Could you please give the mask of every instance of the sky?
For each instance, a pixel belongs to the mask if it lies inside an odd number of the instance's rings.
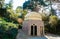
[[[28,0],[13,0],[13,5],[12,3],[14,11],[17,7],[18,6],[23,6],[23,3]],[[9,3],[10,0],[5,0],[5,3]]]
[[[13,0],[13,5],[12,3],[14,11],[17,7],[18,6],[23,6],[23,4],[25,1],[29,1],[27,0]],[[55,4],[51,7],[53,7],[53,9],[57,9],[57,5]],[[5,3],[9,3],[10,0],[5,0]],[[58,10],[55,11],[58,13],[60,13],[60,11]],[[58,14],[56,15],[59,16],[60,19],[60,14]]]

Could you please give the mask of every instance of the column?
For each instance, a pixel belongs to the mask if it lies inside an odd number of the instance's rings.
[[[40,36],[40,26],[37,26],[37,36]]]

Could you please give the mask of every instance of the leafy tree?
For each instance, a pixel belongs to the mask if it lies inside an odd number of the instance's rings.
[[[6,6],[7,13],[5,14],[10,14],[6,16],[9,16],[7,18],[11,20],[17,19],[17,16],[12,8],[12,2],[13,4],[12,0],[10,0],[9,4],[4,5]]]
[[[56,13],[54,9],[52,7],[50,11],[52,13],[49,15],[56,15]]]
[[[53,15],[51,17],[50,15],[49,23],[53,26],[57,25],[58,20],[57,17],[58,16]]]
[[[27,7],[30,8],[32,6],[29,6],[30,2],[31,1],[26,1],[23,5],[23,9],[26,9]]]
[[[18,18],[22,18],[23,17],[22,13],[23,14],[22,12],[23,10],[21,6],[18,6],[16,9],[16,11],[15,16],[16,14]]]
[[[18,18],[20,18],[24,19],[24,17],[27,13],[27,9],[23,10],[24,9],[20,6],[19,5],[16,9],[16,16],[18,13]]]
[[[6,8],[3,8],[4,4],[4,1],[6,0],[0,0],[0,16],[4,17],[6,12]]]
[[[51,15],[49,19],[50,29],[51,31],[50,32],[56,33],[56,28],[58,21],[57,16],[53,15]],[[53,32],[53,30],[54,30],[54,31]]]
[[[21,13],[22,11],[22,7],[20,6],[19,5],[16,9],[16,13]]]
[[[6,12],[6,8],[0,8],[0,16],[4,17]]]
[[[4,4],[4,1],[6,0],[0,0],[0,8],[2,8]]]
[[[37,5],[41,5],[46,6],[46,5],[43,0],[29,0],[31,1],[26,1],[23,5],[23,9],[27,9],[26,8],[33,10],[35,9]]]
[[[11,3],[5,5],[5,7],[2,6],[4,6],[3,2],[4,4],[4,0],[0,0],[2,4],[1,3],[2,7],[1,5],[2,8],[0,8],[0,14],[2,17],[6,17],[9,18],[9,14],[10,14],[7,10],[12,8],[11,5],[12,7]]]
[[[12,7],[11,3],[10,3],[6,5],[7,11],[7,12],[9,15],[8,14],[9,19],[13,21],[14,22],[18,22],[19,23],[19,21],[18,21],[20,17],[21,18],[23,17],[22,14],[22,7],[18,6],[15,12],[12,8]],[[21,21],[23,19],[19,20]],[[11,2],[11,1],[10,0],[10,2]]]
[[[10,8],[14,7],[12,6],[13,0],[10,0],[9,5]]]
[[[23,15],[25,16],[27,13],[27,9],[26,9],[22,11]]]
[[[47,15],[43,13],[41,14],[42,18],[43,21],[47,21]]]

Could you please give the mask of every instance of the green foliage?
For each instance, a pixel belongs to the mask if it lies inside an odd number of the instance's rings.
[[[22,18],[23,15],[20,15],[20,12],[22,14],[23,10],[20,9],[20,8],[17,9],[17,12],[12,9],[12,0],[9,2],[10,3],[5,5],[5,8],[0,8],[0,39],[16,39],[16,36],[18,32],[18,26],[19,24],[16,22],[17,20],[20,17]],[[19,12],[17,13],[17,12]],[[2,7],[2,6],[1,6]],[[21,10],[21,11],[20,10]],[[15,22],[15,23],[14,22]]]
[[[15,24],[11,22],[6,22],[1,16],[0,18],[0,39],[15,39],[16,36],[18,32],[18,24]]]
[[[15,27],[11,26],[12,27],[2,24],[0,24],[0,35],[1,39],[15,39],[16,36],[18,32],[18,29],[14,26]]]
[[[58,20],[57,17],[58,16],[52,15],[51,14],[49,21],[49,23],[53,26],[57,25]]]
[[[22,7],[20,6],[19,5],[16,9],[16,13],[21,13],[22,11]]]
[[[0,24],[1,26],[0,27],[3,27],[5,31],[6,30],[9,30],[11,28],[18,28],[18,24],[16,24],[8,22],[3,22],[1,23]]]
[[[15,39],[18,32],[19,31],[15,28],[13,28],[7,31],[0,30],[0,35],[1,39]]]
[[[15,28],[13,28],[9,30],[6,32],[8,38],[13,39],[15,39],[18,32],[19,31]],[[5,38],[4,37],[4,39],[5,39]]]
[[[45,25],[45,31],[49,32],[50,33],[56,34],[60,35],[60,30],[59,32],[60,28],[60,25],[59,27],[60,23],[60,20],[57,19],[57,16],[53,15],[52,14],[49,18],[49,23]],[[46,23],[46,22],[45,21],[45,23]]]
[[[18,6],[16,9],[15,17],[18,18],[22,18],[22,20],[24,16],[23,12],[24,12],[21,6]]]
[[[6,12],[6,8],[0,8],[0,16],[4,17]]]
[[[0,17],[0,39],[15,39],[16,36],[18,31],[18,26],[20,30],[22,27],[21,25],[16,22],[21,21],[21,20],[19,20],[17,21],[18,18],[24,19],[24,17],[27,14],[27,9],[31,9],[33,11],[36,8],[37,5],[43,5],[43,6],[47,6],[44,1],[44,0],[31,0],[31,1],[30,0],[29,1],[27,1],[23,4],[23,9],[22,9],[22,7],[18,6],[17,9],[15,11],[12,9],[12,4],[13,3],[12,0],[10,0],[9,4],[7,4],[5,5],[6,8],[2,8],[3,7],[3,3],[2,4],[0,4],[0,15],[1,17]],[[60,20],[57,19],[57,16],[55,16],[55,11],[53,9],[51,9],[51,16],[49,17],[46,14],[43,13],[43,14],[40,15],[42,16],[42,20],[44,21],[44,24],[45,24],[45,29],[47,32],[56,33],[60,34]],[[24,9],[24,10],[23,9]]]
[[[52,7],[51,9],[51,15],[56,15],[56,13],[54,9]]]
[[[42,17],[43,22],[44,21],[48,21],[49,20],[49,16],[48,16],[44,13],[42,13],[41,15]]]
[[[3,2],[0,2],[0,8],[2,8],[4,4],[4,1],[6,0],[0,0],[1,1]]]
[[[28,9],[26,8],[33,10],[35,9],[37,5],[40,5],[47,6],[44,1],[45,0],[28,0],[30,1],[26,1],[23,5],[23,9]]]
[[[24,16],[27,14],[27,9],[23,10],[22,12],[23,16],[22,14],[24,20]]]

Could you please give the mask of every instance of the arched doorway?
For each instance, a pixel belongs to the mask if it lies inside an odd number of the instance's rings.
[[[31,35],[33,35],[33,26],[31,26]]]
[[[34,23],[32,26],[31,24],[31,35],[33,36],[37,36],[37,27]]]

